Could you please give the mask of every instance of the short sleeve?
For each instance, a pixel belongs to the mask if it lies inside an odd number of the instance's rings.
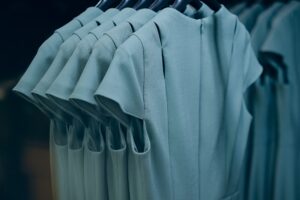
[[[120,46],[117,50],[106,74],[103,80],[100,84],[95,94],[96,101],[105,109],[112,115],[125,125],[129,125],[129,116],[135,117],[140,119],[144,119],[144,79],[143,50],[142,46],[140,42],[137,38],[133,36],[128,39],[124,44]]]
[[[290,22],[282,22],[280,23],[275,23],[272,27],[267,39],[266,40],[263,44],[261,51],[266,52],[270,52],[275,53],[280,55],[284,55],[286,53],[290,53],[290,47],[294,45],[292,44],[293,40],[293,35],[292,35],[290,27],[293,25],[288,23]]]
[[[31,92],[43,76],[48,69],[54,59],[55,56],[59,48],[63,41],[62,40],[58,34],[54,34],[44,42],[40,47],[36,55],[32,61],[28,68],[13,90],[15,92],[30,102],[36,105],[37,105],[32,95],[31,96]]]
[[[235,38],[234,36],[231,63],[231,67],[239,73],[239,79],[239,83],[241,83],[243,88],[243,92],[245,92],[249,86],[255,82],[259,77],[262,72],[262,68],[256,56],[252,47],[250,36],[243,25],[238,23],[236,29]],[[241,73],[242,75],[241,77],[240,75]]]

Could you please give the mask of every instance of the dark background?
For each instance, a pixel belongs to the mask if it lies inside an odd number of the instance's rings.
[[[29,65],[39,46],[52,34],[54,30],[60,27],[85,10],[87,7],[96,5],[99,0],[49,0],[45,1],[35,0],[1,0],[0,11],[0,87],[0,200],[48,200],[52,199],[51,192],[48,141],[49,122],[47,118],[32,105],[11,92],[11,89]],[[228,6],[235,1],[223,1],[222,3]]]

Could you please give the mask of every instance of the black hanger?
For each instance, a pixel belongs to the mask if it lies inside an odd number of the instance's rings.
[[[196,8],[197,10],[197,6],[201,5],[200,6],[198,9],[202,6],[202,4],[200,0],[175,0],[174,4],[171,6],[179,11],[183,12],[185,10],[187,5],[190,4]],[[217,11],[221,8],[221,4],[215,0],[202,0],[203,4],[204,3],[214,11],[216,12]]]
[[[97,3],[96,7],[97,7],[102,10],[105,11],[110,8],[114,8],[115,7],[119,4],[119,0],[101,0]]]
[[[158,12],[158,11],[171,5],[172,4],[172,0],[156,0],[150,5],[149,9],[154,10],[152,11]]]
[[[138,0],[138,1],[134,6],[133,8],[137,10],[140,9],[144,8],[148,8],[153,2],[153,0]]]
[[[122,1],[118,4],[116,8],[121,10],[122,9],[128,7],[133,7],[137,2],[137,0],[120,0]]]

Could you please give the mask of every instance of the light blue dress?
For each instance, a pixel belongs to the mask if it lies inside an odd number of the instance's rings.
[[[57,107],[45,94],[46,91],[55,79],[57,75],[62,69],[76,47],[77,43],[92,29],[100,25],[115,15],[119,11],[116,9],[109,9],[109,10],[95,18],[85,21],[87,24],[73,33],[59,48],[56,56],[39,82],[32,91],[32,94],[36,100],[40,103],[46,112],[54,116],[56,120],[62,120],[62,123],[66,123],[68,133],[63,134],[69,139],[65,139],[66,143],[62,146],[58,146],[57,144],[53,144],[56,158],[60,160],[60,162],[55,162],[62,165],[63,167],[58,166],[57,168],[64,171],[64,173],[57,172],[57,174],[64,174],[63,177],[58,178],[61,185],[65,187],[74,184],[81,184],[79,180],[83,178],[77,171],[83,168],[82,161],[78,158],[78,154],[84,155],[79,151],[83,151],[83,147],[78,144],[83,138],[85,129],[82,126],[80,121],[74,120],[72,116]],[[84,192],[83,187],[79,187],[74,193],[71,187],[60,189],[60,190],[64,197],[60,197],[57,199],[64,199],[68,197],[72,199],[76,198],[81,199],[84,197]],[[77,163],[79,164],[70,165],[67,163]],[[77,149],[75,149],[74,144],[76,144]],[[54,139],[49,141],[56,141]],[[67,169],[67,173],[65,173]]]
[[[45,110],[33,99],[31,92],[38,83],[51,64],[55,57],[59,49],[61,44],[71,36],[76,30],[80,28],[84,25],[88,23],[88,21],[96,17],[103,12],[97,8],[91,7],[68,23],[62,27],[56,30],[53,35],[50,36],[40,47],[36,55],[32,61],[28,68],[17,84],[14,88],[13,91],[20,95],[25,99],[37,106],[43,111]]]
[[[91,30],[90,33],[79,42],[71,56],[57,77],[46,92],[46,95],[61,109],[75,118],[89,125],[90,118],[85,115],[81,110],[74,106],[72,102],[69,101],[69,98],[82,72],[85,67],[95,43],[102,37],[103,33],[120,24],[137,11],[131,8],[125,8],[109,20],[108,20],[95,29]],[[80,200],[92,196],[93,200],[97,198],[97,189],[99,189],[92,185],[86,186],[87,180],[85,179],[84,168],[88,168],[91,166],[85,165],[84,158],[85,153],[84,146],[85,141],[88,136],[89,142],[97,141],[101,138],[99,129],[97,134],[88,133],[91,127],[88,128],[84,137],[79,137],[84,131],[80,132],[80,126],[74,127],[76,141],[81,144],[78,148],[72,148],[69,144],[69,160],[70,182],[69,184],[70,194],[72,194],[71,199]],[[111,200],[125,200],[129,199],[129,194],[127,176],[127,164],[126,151],[120,151],[113,149],[113,145],[109,145],[108,149],[107,159],[111,158],[112,159],[107,161],[107,182],[104,177],[95,177],[89,180],[99,181],[99,185],[103,187],[99,190],[105,191],[106,183],[108,184],[108,198]],[[110,125],[105,132],[112,133],[116,132],[122,135],[120,128],[116,128],[116,126]],[[89,188],[92,193],[86,194],[84,188]],[[106,197],[106,193],[99,194],[101,199]],[[104,172],[99,172],[99,175],[103,175]],[[98,170],[106,169],[103,167]],[[108,122],[100,121],[102,123],[106,123]],[[109,135],[105,137],[108,139]]]
[[[44,94],[60,72],[74,51],[77,45],[81,40],[84,37],[89,33],[89,31],[111,19],[115,15],[119,12],[117,9],[110,9],[97,17],[89,20],[87,24],[75,32],[61,45],[55,58],[44,75],[36,86],[32,92],[33,96],[41,103],[46,110],[57,118],[68,124],[68,144],[66,143],[64,148],[56,147],[60,149],[60,154],[57,153],[56,156],[64,156],[64,167],[69,173],[64,173],[64,177],[59,179],[62,181],[68,180],[67,184],[64,182],[64,186],[68,184],[68,190],[63,190],[66,194],[66,191],[71,199],[80,199],[84,198],[84,188],[79,186],[83,183],[83,175],[77,172],[83,170],[83,160],[79,159],[83,157],[83,146],[81,145],[84,134],[87,130],[84,130],[82,123],[79,119],[73,119],[74,117],[60,108]],[[72,186],[80,188],[74,191]],[[64,137],[67,137],[66,133]]]
[[[46,95],[61,109],[82,121],[86,120],[77,114],[82,111],[79,110],[70,103],[69,98],[86,64],[91,52],[94,45],[98,38],[97,36],[102,36],[104,32],[123,22],[127,18],[135,12],[135,10],[130,8],[126,8],[121,11],[109,20],[108,20],[100,26],[95,29],[91,30],[77,45],[65,64],[61,69],[59,73],[48,89]]]
[[[76,105],[88,114],[96,119],[101,115],[106,114],[100,111],[94,98],[94,94],[96,90],[103,78],[113,58],[115,52],[119,45],[121,45],[133,32],[137,30],[141,27],[153,17],[156,16],[154,12],[148,9],[141,9],[134,14],[121,24],[104,33],[103,37],[100,38],[95,44],[91,54],[85,67],[76,85],[70,98]]]
[[[188,197],[191,200],[203,199],[208,200],[233,200],[238,198],[238,186],[251,118],[244,104],[244,94],[249,85],[257,79],[261,72],[261,68],[252,49],[249,34],[237,18],[223,6],[219,11],[202,19],[192,19],[171,8],[167,8],[161,11],[149,22],[137,31],[118,48],[106,74],[95,94],[98,103],[127,127],[127,140],[129,152],[129,186],[137,187],[139,192],[132,200],[184,200]],[[134,138],[136,130],[142,137]]]
[[[96,119],[101,115],[109,116],[101,111],[100,111],[93,97],[94,93],[105,74],[114,55],[116,48],[134,32],[153,17],[156,16],[154,12],[148,9],[141,9],[128,18],[126,21],[106,32],[104,34],[95,44],[93,50],[76,86],[70,98],[78,107],[92,116]],[[106,132],[106,161],[101,160],[93,156],[99,154],[96,152],[87,151],[85,156],[92,159],[85,159],[85,165],[87,168],[91,167],[95,164],[107,165],[107,174],[106,172],[108,187],[109,199],[118,199],[122,200],[129,199],[139,191],[132,187],[128,189],[127,160],[128,151],[125,136],[119,125],[116,121],[112,121]],[[86,187],[97,191],[98,188],[92,185],[96,180],[93,172],[88,176],[84,175],[86,176]],[[88,198],[91,199],[99,199],[95,194],[94,198]],[[90,196],[96,193],[91,191]],[[92,143],[94,139],[90,138]],[[104,179],[104,177],[95,177]]]
[[[78,30],[76,31],[60,46],[56,56],[53,61],[48,67],[47,71],[46,71],[41,79],[32,91],[32,95],[42,104],[44,108],[46,108],[47,112],[62,120],[66,121],[70,124],[72,121],[72,117],[59,108],[50,100],[48,98],[45,94],[47,90],[60,72],[71,56],[75,49],[77,44],[80,42],[83,37],[87,35],[89,31],[108,20],[112,18],[115,14],[119,12],[117,9],[110,9],[105,12]]]

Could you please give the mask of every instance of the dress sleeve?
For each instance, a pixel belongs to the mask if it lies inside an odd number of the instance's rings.
[[[249,86],[255,82],[259,77],[262,72],[262,68],[254,52],[251,42],[250,36],[243,25],[239,24],[238,24],[235,35],[233,43],[231,61],[231,67],[239,74],[243,76],[239,76],[239,80],[243,86],[243,92],[245,92]]]
[[[118,48],[103,80],[100,84],[95,94],[96,101],[105,109],[122,123],[127,126],[129,125],[129,117],[133,117],[141,119],[145,118],[144,117],[144,73],[143,50],[141,42],[134,36],[132,36],[122,45]]]
[[[295,26],[288,21],[285,20],[281,22],[274,23],[266,41],[263,44],[261,50],[263,52],[267,52],[274,53],[280,55],[284,58],[287,56],[292,55],[291,51],[291,47],[295,46],[294,45],[293,34],[290,27],[291,27]]]

